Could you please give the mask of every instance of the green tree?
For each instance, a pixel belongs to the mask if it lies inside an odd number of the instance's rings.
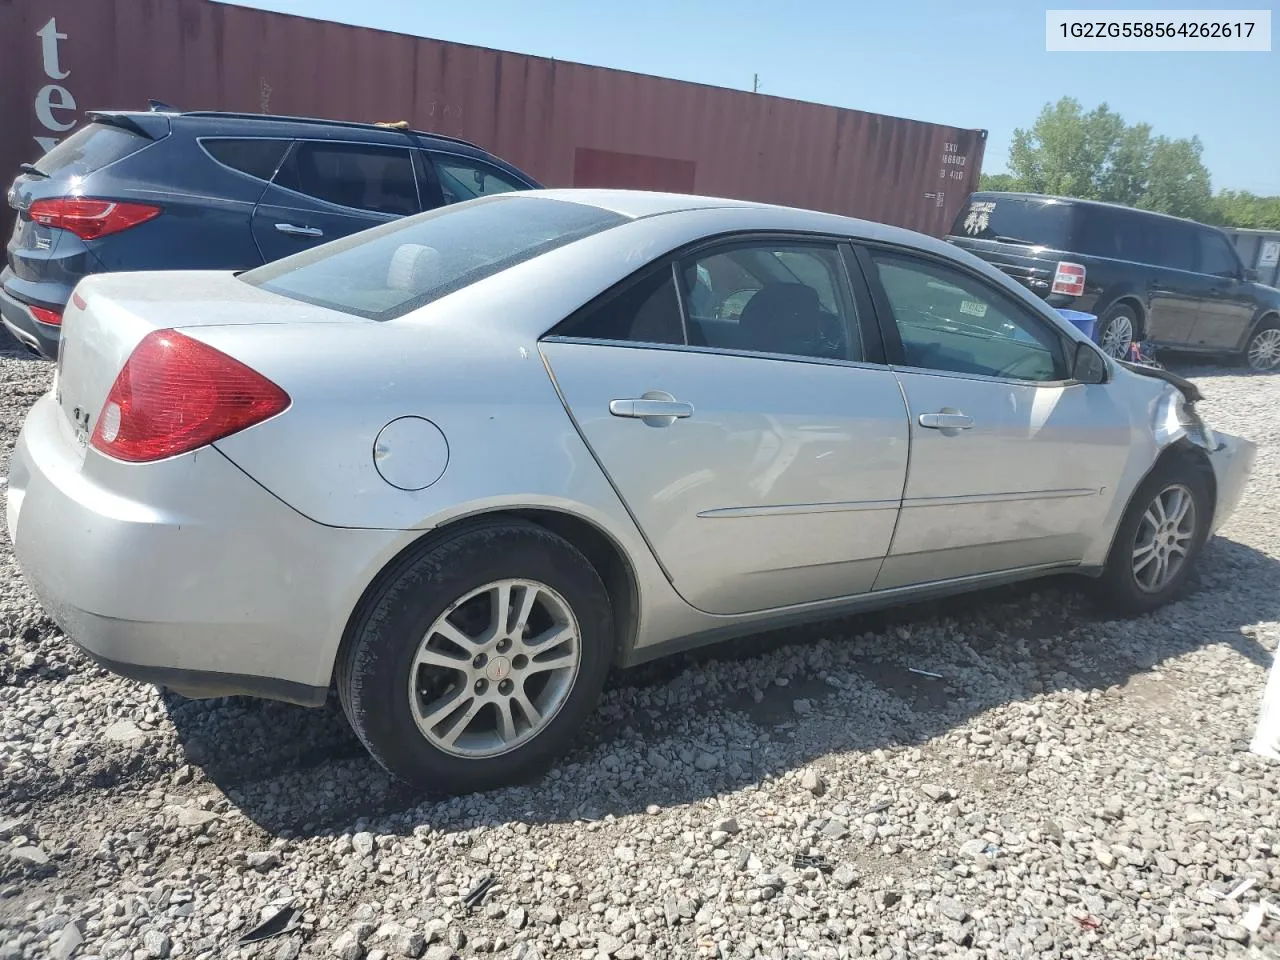
[[[1066,97],[1044,106],[1032,127],[1014,131],[1010,151],[1010,178],[1026,191],[1111,201],[1188,217],[1208,217],[1217,210],[1212,199],[1208,172],[1201,159],[1202,146],[1198,138],[1180,139],[1153,136],[1148,124],[1128,124],[1104,103],[1086,112],[1075,98]]]
[[[1138,200],[1138,207],[1198,220],[1204,219],[1210,212],[1212,197],[1209,174],[1201,161],[1202,146],[1198,137],[1174,140],[1159,136],[1153,143],[1148,167],[1146,189]]]
[[[1259,196],[1246,191],[1223,190],[1219,192],[1212,202],[1209,221],[1221,225],[1249,229],[1280,230],[1280,196]]]
[[[1099,179],[1099,199],[1134,206],[1147,190],[1153,147],[1150,125],[1144,124],[1135,124],[1124,129],[1114,145],[1107,168]]]
[[[1086,114],[1075,98],[1065,97],[1054,104],[1046,104],[1031,129],[1015,129],[1010,150],[1009,168],[1013,176],[1033,192],[1067,195],[1090,199],[1100,199],[1112,156],[1126,129],[1123,119],[1103,103]]]
[[[979,189],[985,191],[1019,191],[1024,188],[1015,177],[1008,173],[1002,173],[994,174],[982,173],[980,177]]]

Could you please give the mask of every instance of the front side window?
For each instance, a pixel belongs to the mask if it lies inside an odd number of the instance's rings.
[[[486,198],[464,206],[447,206],[408,219],[396,220],[240,274],[243,281],[290,298],[375,320],[393,319],[458,290],[552,250],[627,221],[626,217],[596,207],[539,197]]]
[[[527,189],[528,186],[490,165],[478,160],[447,154],[429,154],[435,165],[446,204],[461,202],[479,197]]]
[[[1200,272],[1219,277],[1233,278],[1240,275],[1240,267],[1237,256],[1225,237],[1213,230],[1203,229],[1200,232]]]
[[[688,318],[688,334],[692,345],[752,352],[860,361],[863,355],[854,307],[848,294],[841,257],[834,245],[764,241],[746,243],[687,258],[679,266]]]
[[[417,213],[420,209],[411,156],[409,149],[360,144],[299,141],[275,177],[276,185],[331,203],[351,208],[401,216]]]
[[[918,368],[1029,381],[1052,381],[1064,378],[1063,348],[1060,336],[1039,318],[1022,310],[987,285],[959,271],[927,261],[875,251],[871,255],[902,344],[905,365]]]

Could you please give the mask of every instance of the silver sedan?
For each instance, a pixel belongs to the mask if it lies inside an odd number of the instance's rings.
[[[1118,610],[1140,614],[1176,597],[1207,539],[1236,506],[1255,452],[1250,442],[1214,433],[1195,413],[1196,388],[1173,375],[1115,363],[1042,302],[970,254],[912,232],[824,214],[717,199],[617,191],[540,191],[481,199],[390,224],[239,275],[212,272],[100,275],[83,280],[67,308],[54,387],[31,409],[11,460],[6,522],[25,576],[67,635],[111,670],[192,696],[255,695],[318,707],[333,688],[368,750],[393,773],[428,790],[471,791],[531,777],[565,749],[596,703],[609,667],[768,628],[1066,571],[1086,575]]]

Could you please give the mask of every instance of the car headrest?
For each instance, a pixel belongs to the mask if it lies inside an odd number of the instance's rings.
[[[433,277],[440,267],[442,256],[436,248],[420,244],[402,244],[397,248],[390,261],[387,278],[387,286],[393,290],[414,291],[421,291],[431,287]]]
[[[739,329],[746,348],[772,352],[792,352],[793,344],[812,337],[817,328],[820,309],[819,299],[814,289],[802,283],[773,282],[767,284],[754,294],[747,303],[739,318]]]

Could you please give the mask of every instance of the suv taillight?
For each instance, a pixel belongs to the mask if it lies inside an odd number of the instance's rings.
[[[62,197],[36,200],[31,205],[28,212],[30,219],[46,226],[68,230],[83,240],[93,240],[125,230],[150,220],[162,213],[162,208],[153,205],[84,197]]]
[[[1051,289],[1051,293],[1071,296],[1081,296],[1084,292],[1086,271],[1083,265],[1064,261],[1058,263]]]
[[[114,458],[131,462],[152,461],[188,452],[263,421],[285,410],[291,402],[287,393],[270,380],[219,350],[172,330],[158,330],[146,335],[134,350],[117,377],[99,415],[91,443],[94,448]]]

